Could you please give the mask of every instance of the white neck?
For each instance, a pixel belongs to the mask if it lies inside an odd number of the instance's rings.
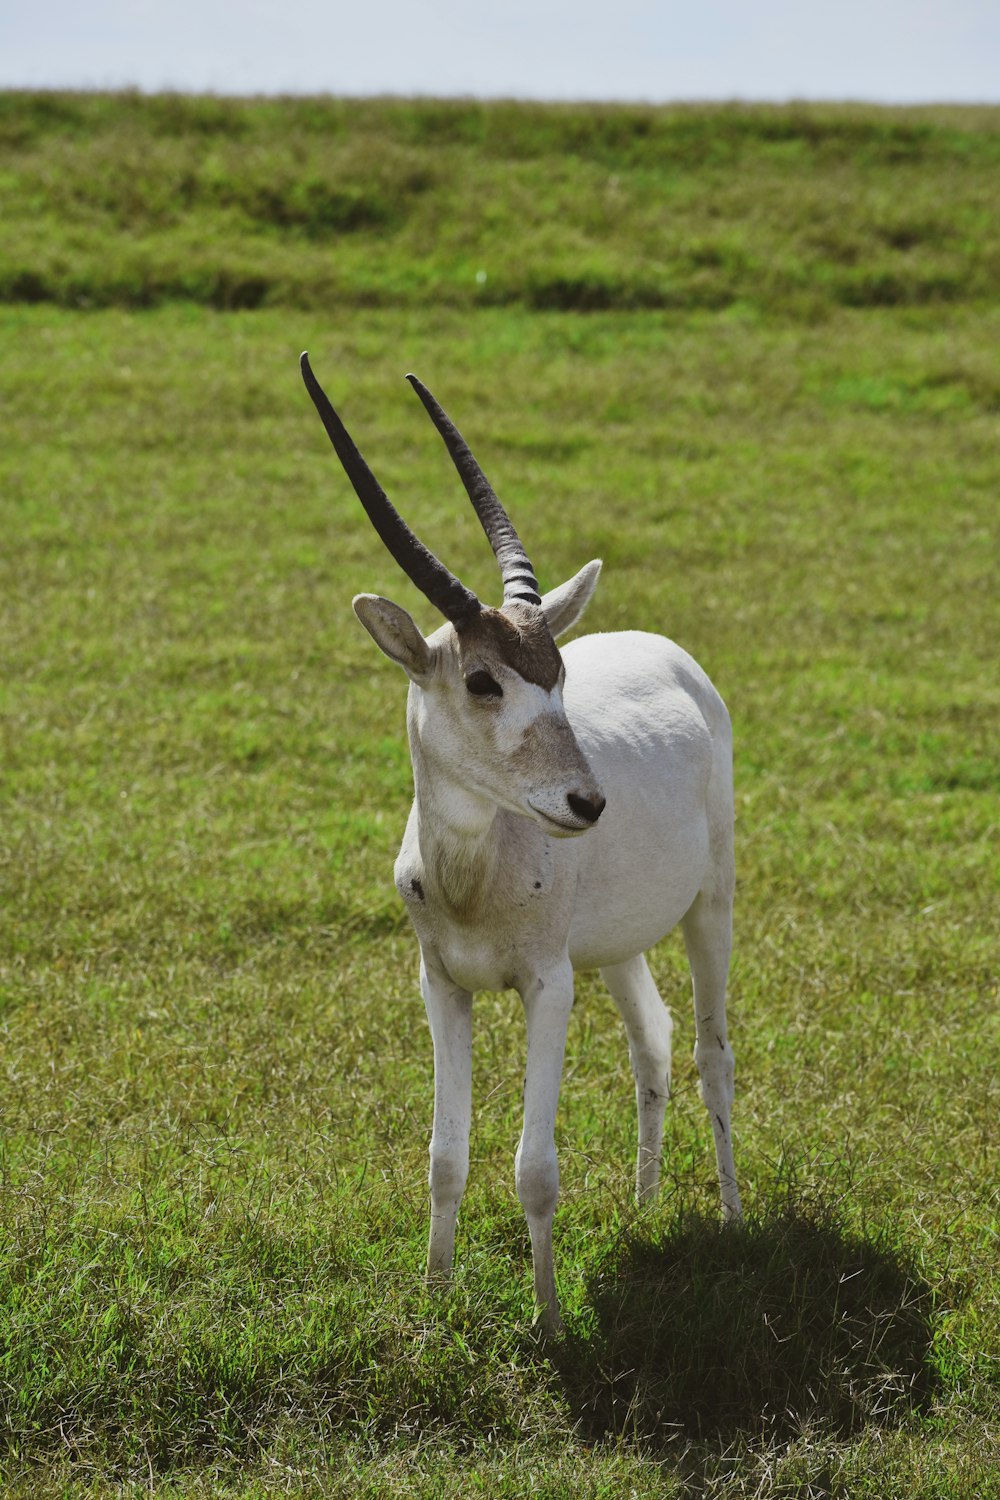
[[[495,825],[500,811],[495,802],[458,782],[447,770],[424,754],[416,734],[411,735],[411,756],[413,768],[418,841],[426,874],[453,912],[467,919],[479,915],[493,886],[500,857],[500,843]]]

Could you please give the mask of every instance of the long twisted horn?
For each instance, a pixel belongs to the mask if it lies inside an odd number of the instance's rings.
[[[406,377],[414,388],[444,441],[497,558],[503,582],[505,601],[516,599],[537,605],[541,602],[537,579],[523,546],[507,513],[462,436],[435,398],[413,373]]]
[[[411,580],[440,612],[458,628],[468,623],[482,608],[479,599],[422,544],[390,502],[335,411],[312,371],[307,352],[302,352],[300,366],[305,384],[336,452],[375,529],[392,556]]]

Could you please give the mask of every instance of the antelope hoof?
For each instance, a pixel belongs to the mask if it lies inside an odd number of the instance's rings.
[[[552,1306],[545,1304],[536,1308],[532,1324],[533,1329],[543,1338],[557,1338],[562,1336],[564,1332],[564,1327],[558,1305]]]

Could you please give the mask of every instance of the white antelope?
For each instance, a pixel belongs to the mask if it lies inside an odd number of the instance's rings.
[[[505,600],[499,610],[486,606],[422,545],[389,502],[302,356],[306,387],[363,506],[393,558],[448,622],[426,639],[403,608],[375,594],[356,595],[353,609],[382,651],[410,678],[407,718],[415,794],[394,875],[421,945],[420,985],[433,1038],[435,1081],[430,1163],[429,1282],[445,1282],[452,1266],[458,1212],[468,1173],[471,1107],[472,995],[476,989],[517,989],[527,1014],[523,1129],[515,1161],[516,1188],[530,1229],[536,1304],[546,1330],[560,1329],[551,1232],[560,1179],[553,1133],[576,970],[599,969],[625,1022],[638,1106],[637,1198],[646,1201],[656,1189],[671,1062],[671,1022],[643,954],[680,922],[693,978],[697,1069],[714,1136],[724,1218],[741,1215],[730,1132],[734,1066],[724,1014],[734,887],[731,729],[726,707],[704,672],[686,652],[660,635],[632,631],[579,637],[560,652],[554,640],[577,623],[593,593],[601,566],[596,560],[543,597],[511,521],[456,428],[421,382],[408,376],[447,447],[501,567]]]

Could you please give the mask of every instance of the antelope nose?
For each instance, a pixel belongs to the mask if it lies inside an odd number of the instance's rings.
[[[567,794],[567,801],[571,811],[577,817],[591,824],[596,823],[606,805],[606,799],[599,793],[595,796],[588,797],[572,792]]]

